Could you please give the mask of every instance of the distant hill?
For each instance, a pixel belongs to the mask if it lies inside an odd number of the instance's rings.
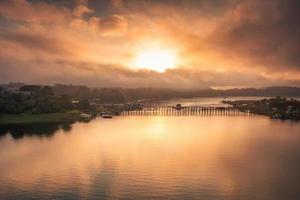
[[[299,87],[279,86],[272,86],[274,87],[259,88],[261,89],[251,88],[236,89],[220,90],[216,90],[217,95],[230,96],[300,96],[300,89]]]
[[[274,97],[278,96],[289,97],[300,97],[300,87],[277,86],[262,88],[244,88],[228,89],[224,90],[220,89],[216,89],[188,90],[182,90],[150,88],[90,88],[86,86],[82,85],[74,85],[56,84],[51,87],[55,95],[66,95],[71,97],[74,99],[82,99],[95,100],[102,103],[121,103],[138,100],[161,99],[182,98],[205,97],[219,97],[242,96],[259,96]],[[15,91],[26,84],[20,83],[11,83],[7,84],[0,85],[0,91]]]
[[[60,94],[64,94],[69,95],[74,97],[85,98],[95,98],[100,99],[101,102],[114,102],[115,99],[118,102],[137,100],[148,99],[159,99],[182,98],[205,97],[217,97],[240,96],[259,96],[274,97],[278,96],[291,97],[300,97],[300,87],[278,86],[262,88],[256,88],[228,89],[224,90],[218,89],[188,90],[161,89],[153,88],[97,88],[91,89],[85,86],[80,86],[66,85],[58,84],[53,87],[55,93]]]

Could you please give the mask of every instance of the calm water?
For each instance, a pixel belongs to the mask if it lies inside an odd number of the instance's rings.
[[[89,123],[77,123],[71,126],[55,127],[19,127],[0,137],[0,199],[135,199],[140,200],[147,199],[183,199],[258,200],[300,200],[300,123],[286,121],[272,120],[266,117],[257,116],[245,117],[201,117],[116,117],[111,120],[97,119]]]
[[[206,98],[191,98],[179,99],[175,99],[160,101],[159,101],[154,104],[165,106],[173,106],[179,103],[185,106],[199,106],[218,107],[230,106],[228,104],[224,104],[220,102],[224,100],[229,100],[233,101],[236,100],[261,100],[265,98],[271,98],[269,97],[235,97],[221,98],[213,97],[210,97]]]

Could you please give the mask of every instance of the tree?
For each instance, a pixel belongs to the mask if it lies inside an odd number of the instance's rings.
[[[41,89],[37,91],[37,95],[42,96],[54,96],[54,93],[51,87],[47,86],[41,88],[39,88]]]
[[[41,86],[35,85],[26,85],[20,88],[20,91],[27,92],[32,92],[30,93],[36,92],[41,89]]]

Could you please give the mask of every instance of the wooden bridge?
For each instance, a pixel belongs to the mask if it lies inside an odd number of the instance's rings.
[[[106,113],[109,113],[113,115],[134,116],[249,116],[250,114],[249,110],[243,112],[232,107],[212,107],[190,106],[179,106],[181,107],[173,106],[144,106],[132,108],[133,107],[114,106],[112,107],[107,107],[105,110]]]

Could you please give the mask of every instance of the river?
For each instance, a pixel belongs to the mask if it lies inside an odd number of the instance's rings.
[[[158,199],[193,199],[210,200],[214,199],[227,200],[253,199],[258,200],[283,200],[287,199],[296,200],[300,198],[300,123],[289,121],[273,120],[263,116],[177,116],[173,117],[147,116],[119,116],[112,119],[106,119],[98,118],[88,123],[76,123],[70,126],[16,127],[6,134],[2,131],[0,139],[0,199],[125,199],[129,200]]]
[[[226,107],[230,105],[226,104],[225,104],[221,102],[225,100],[227,101],[246,100],[261,100],[265,98],[271,98],[269,97],[226,97],[222,98],[212,97],[203,98],[205,97],[201,98],[183,98],[167,100],[157,101],[153,104],[155,105],[166,106],[173,106],[179,103],[183,105],[184,106],[194,106],[213,107]]]

